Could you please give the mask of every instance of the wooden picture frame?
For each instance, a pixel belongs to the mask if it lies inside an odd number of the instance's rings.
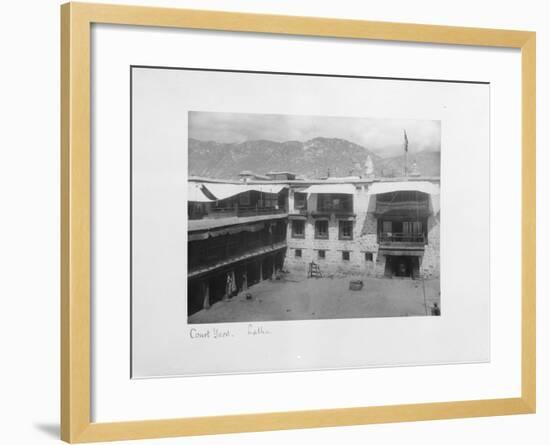
[[[69,3],[61,6],[61,308],[61,438],[71,443],[306,428],[533,413],[535,412],[536,390],[535,244],[535,33],[531,32],[318,18],[314,18],[95,4]],[[450,402],[270,413],[108,423],[91,423],[91,390],[90,251],[90,195],[90,125],[90,32],[92,23],[117,24],[316,36],[512,48],[521,49],[522,81],[522,311],[521,365],[522,381],[521,397],[486,400],[470,400]]]

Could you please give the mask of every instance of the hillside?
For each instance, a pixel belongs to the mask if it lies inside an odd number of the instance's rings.
[[[403,157],[381,158],[365,147],[343,139],[318,137],[304,142],[297,141],[277,142],[265,140],[249,141],[241,143],[220,143],[189,138],[189,174],[193,176],[201,176],[222,179],[235,179],[241,171],[248,170],[262,174],[268,171],[291,171],[305,177],[314,178],[325,177],[330,169],[330,176],[362,175],[366,158],[369,154],[373,161],[376,173],[380,175],[391,176],[403,166]],[[420,173],[430,175],[439,175],[439,152],[420,152],[416,156]]]
[[[423,176],[440,176],[440,152],[436,151],[423,151],[416,153],[409,153],[408,160],[410,169],[412,168],[413,162],[416,162],[418,172]],[[377,163],[375,161],[375,171],[378,176],[387,177],[401,176],[404,172],[405,158],[405,154],[394,157],[380,159]]]

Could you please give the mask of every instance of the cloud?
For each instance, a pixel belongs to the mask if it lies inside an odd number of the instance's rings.
[[[189,113],[189,137],[201,140],[236,143],[253,140],[270,140],[281,142],[293,140],[306,141],[317,137],[338,138],[345,139],[363,146],[385,157],[398,154],[403,150],[404,136],[406,130],[409,141],[409,148],[412,152],[425,150],[440,151],[441,131],[441,121],[405,119],[384,119],[320,116],[231,113],[193,112]]]

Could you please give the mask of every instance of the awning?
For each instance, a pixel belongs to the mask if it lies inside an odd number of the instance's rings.
[[[235,184],[213,183],[206,183],[204,185],[211,194],[217,198],[217,200],[222,200],[249,191],[256,191],[266,193],[276,194],[288,186],[284,185],[276,184]]]
[[[212,200],[207,197],[202,190],[202,184],[193,182],[188,182],[188,189],[187,200],[191,202],[211,202]]]
[[[354,195],[356,192],[355,186],[351,184],[316,184],[318,185],[313,185],[304,190],[303,193],[312,194],[349,194]]]
[[[261,185],[259,184],[250,184],[248,186],[250,190],[254,190],[259,192],[266,193],[277,194],[282,190],[287,187],[286,185],[274,184]]]
[[[432,195],[431,197],[431,201],[432,211],[434,215],[437,215],[440,211],[440,196],[438,195]]]
[[[438,185],[425,181],[402,181],[398,182],[384,182],[374,183],[369,187],[368,194],[373,195],[403,191],[416,191],[430,195],[430,202],[393,202],[387,203],[376,200],[376,208],[374,213],[380,216],[384,215],[389,216],[394,215],[415,214],[419,217],[429,216],[431,214],[437,215],[440,209],[440,190]]]
[[[408,217],[413,216],[422,217],[426,217],[431,214],[428,200],[420,201],[389,202],[382,202],[377,200],[374,214],[379,217],[388,216],[403,216]]]
[[[239,194],[251,190],[244,184],[235,184],[213,183],[206,183],[204,186],[211,194],[217,198],[217,200],[222,200]]]
[[[373,183],[369,188],[367,193],[371,195],[401,191],[417,191],[433,195],[439,195],[440,191],[438,186],[426,181],[400,181],[398,182],[379,182]]]

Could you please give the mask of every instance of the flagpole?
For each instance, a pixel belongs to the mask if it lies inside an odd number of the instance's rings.
[[[404,130],[404,141],[405,161],[405,166],[404,171],[406,179],[408,176],[408,138],[406,132],[406,130]]]

